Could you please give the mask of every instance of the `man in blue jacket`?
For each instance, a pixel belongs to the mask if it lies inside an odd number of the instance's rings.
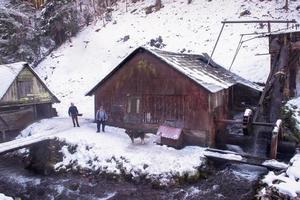
[[[100,125],[102,125],[102,131],[105,132],[105,122],[106,122],[108,118],[107,114],[104,109],[103,106],[99,106],[101,107],[97,110],[96,115],[97,128],[97,132],[100,132]]]
[[[70,105],[68,112],[69,116],[71,116],[74,127],[77,125],[77,127],[80,127],[78,121],[78,110],[76,106],[75,107],[74,103],[71,103],[71,107]],[[76,121],[76,125],[75,123]]]

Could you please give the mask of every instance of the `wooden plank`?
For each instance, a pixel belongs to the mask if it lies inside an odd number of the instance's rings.
[[[36,136],[35,135],[24,138],[18,139],[3,143],[0,143],[0,154],[4,154],[10,152],[27,147],[32,146],[30,145],[35,144],[43,141],[50,140],[55,138],[52,133],[48,135]]]
[[[227,156],[215,156],[212,154],[205,155],[207,158],[214,161],[214,160],[218,161],[234,163],[242,164],[246,164],[251,165],[258,166],[266,168],[270,170],[281,170],[286,168],[283,168],[275,166],[271,166],[263,165],[263,163],[267,160],[269,159],[262,157],[253,156],[249,154],[240,154],[235,152],[217,149],[209,148],[207,148],[206,151],[208,151],[226,155],[226,154],[229,155],[230,154],[238,156],[242,156],[242,158],[241,160],[235,159],[229,159],[225,157]]]
[[[227,22],[227,20],[220,22],[225,24],[228,23],[297,23],[295,19],[291,20],[236,20],[238,21],[232,20],[228,20]]]

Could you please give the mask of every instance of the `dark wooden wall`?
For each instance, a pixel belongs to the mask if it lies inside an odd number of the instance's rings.
[[[211,143],[214,137],[210,138],[213,131],[215,129],[213,121],[214,114],[221,115],[226,112],[227,92],[222,91],[215,94],[209,92],[172,68],[158,58],[147,52],[140,52],[127,62],[95,91],[95,107],[104,106],[109,115],[109,120],[113,125],[126,128],[127,124],[143,125],[147,126],[152,125],[156,126],[163,123],[167,120],[172,121],[178,127],[196,131],[195,136],[204,137],[205,143]]]

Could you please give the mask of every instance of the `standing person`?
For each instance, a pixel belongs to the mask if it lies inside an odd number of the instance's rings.
[[[105,122],[106,122],[108,118],[107,114],[104,109],[103,106],[99,106],[101,107],[97,110],[96,115],[97,128],[97,132],[100,132],[100,125],[102,125],[102,131],[105,132]]]
[[[70,105],[68,112],[69,116],[71,116],[74,127],[77,125],[77,127],[80,127],[78,121],[78,110],[76,106],[75,107],[74,103],[71,103],[71,107]]]

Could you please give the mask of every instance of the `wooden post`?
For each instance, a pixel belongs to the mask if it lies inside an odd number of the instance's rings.
[[[207,65],[209,65],[215,50],[219,40],[223,31],[225,24],[224,22],[220,31],[217,39],[211,54],[209,59]]]
[[[277,120],[272,132],[271,144],[270,151],[270,158],[272,159],[276,159],[277,155],[278,143],[278,138],[281,138],[282,136],[282,120],[279,119]]]
[[[242,124],[243,134],[245,135],[249,135],[252,131],[252,127],[253,111],[250,109],[246,109],[243,116]]]
[[[271,25],[269,21],[268,23],[268,31],[270,34],[271,30]]]
[[[270,158],[272,159],[276,159],[277,155],[278,139],[278,132],[272,132],[271,144],[270,153]]]
[[[3,130],[1,131],[2,135],[2,141],[5,142],[6,140],[6,135],[5,130]]]

